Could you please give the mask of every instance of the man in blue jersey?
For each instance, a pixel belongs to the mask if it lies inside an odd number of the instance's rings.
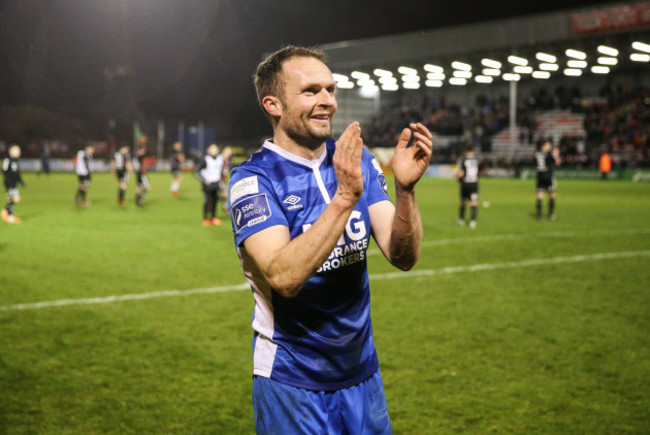
[[[250,159],[232,171],[229,186],[229,207],[237,250],[245,276],[251,285],[255,300],[254,320],[253,397],[257,433],[392,433],[374,344],[370,313],[370,294],[366,255],[371,234],[386,258],[399,269],[408,270],[417,262],[422,235],[422,224],[415,196],[415,187],[428,165],[432,151],[431,134],[420,122],[404,129],[398,141],[392,165],[395,176],[396,204],[390,201],[383,172],[374,157],[363,146],[358,122],[351,123],[336,142],[331,138],[333,118],[337,108],[334,82],[322,52],[290,45],[272,54],[257,67],[255,82],[259,103],[272,124],[274,133]],[[407,146],[412,134],[415,139],[412,146]]]

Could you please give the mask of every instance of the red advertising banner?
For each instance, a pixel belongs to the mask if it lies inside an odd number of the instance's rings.
[[[629,28],[646,26],[650,25],[650,3],[639,4],[573,14],[571,18],[572,22],[572,32],[575,34],[582,34]]]

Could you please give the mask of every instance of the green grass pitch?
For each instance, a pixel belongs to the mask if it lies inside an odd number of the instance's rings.
[[[374,331],[394,432],[400,434],[512,433],[527,434],[598,434],[649,433],[650,418],[650,183],[559,180],[556,222],[534,220],[534,181],[482,179],[480,197],[490,205],[479,209],[478,229],[457,227],[458,187],[454,180],[424,179],[416,188],[426,232],[418,265],[409,273],[396,272],[373,247],[369,253]],[[116,204],[117,182],[107,174],[97,174],[89,191],[90,208],[77,208],[73,202],[77,179],[73,174],[25,175],[27,185],[15,213],[24,220],[19,226],[0,222],[0,434],[249,434],[254,432],[251,402],[251,322],[253,298],[245,288],[229,225],[205,228],[201,224],[202,195],[197,180],[187,173],[178,199],[169,194],[170,175],[153,173],[151,177],[153,188],[141,209],[134,204],[132,179],[125,208]]]

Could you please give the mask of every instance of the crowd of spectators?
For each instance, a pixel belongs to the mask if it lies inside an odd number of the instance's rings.
[[[540,137],[536,116],[540,111],[567,110],[584,115],[585,136],[565,135],[557,140],[565,165],[576,167],[596,167],[600,154],[606,150],[611,154],[614,167],[633,167],[650,166],[650,89],[606,85],[597,96],[584,96],[578,87],[558,87],[554,89],[539,88],[519,99],[517,103],[517,120],[520,133],[519,142],[532,144]],[[364,136],[364,142],[380,147],[392,147],[402,127],[415,120],[422,120],[438,139],[433,161],[437,163],[450,163],[455,161],[464,143],[472,143],[477,150],[490,153],[493,137],[509,125],[509,102],[507,97],[492,99],[480,94],[471,106],[461,106],[442,97],[435,99],[428,96],[415,98],[404,103],[385,106],[378,115],[373,117]],[[519,164],[527,164],[524,156]]]

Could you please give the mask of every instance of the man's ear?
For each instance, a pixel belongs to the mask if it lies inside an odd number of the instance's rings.
[[[282,113],[282,103],[277,97],[273,96],[265,96],[262,101],[262,105],[269,115],[273,117],[280,117]]]

